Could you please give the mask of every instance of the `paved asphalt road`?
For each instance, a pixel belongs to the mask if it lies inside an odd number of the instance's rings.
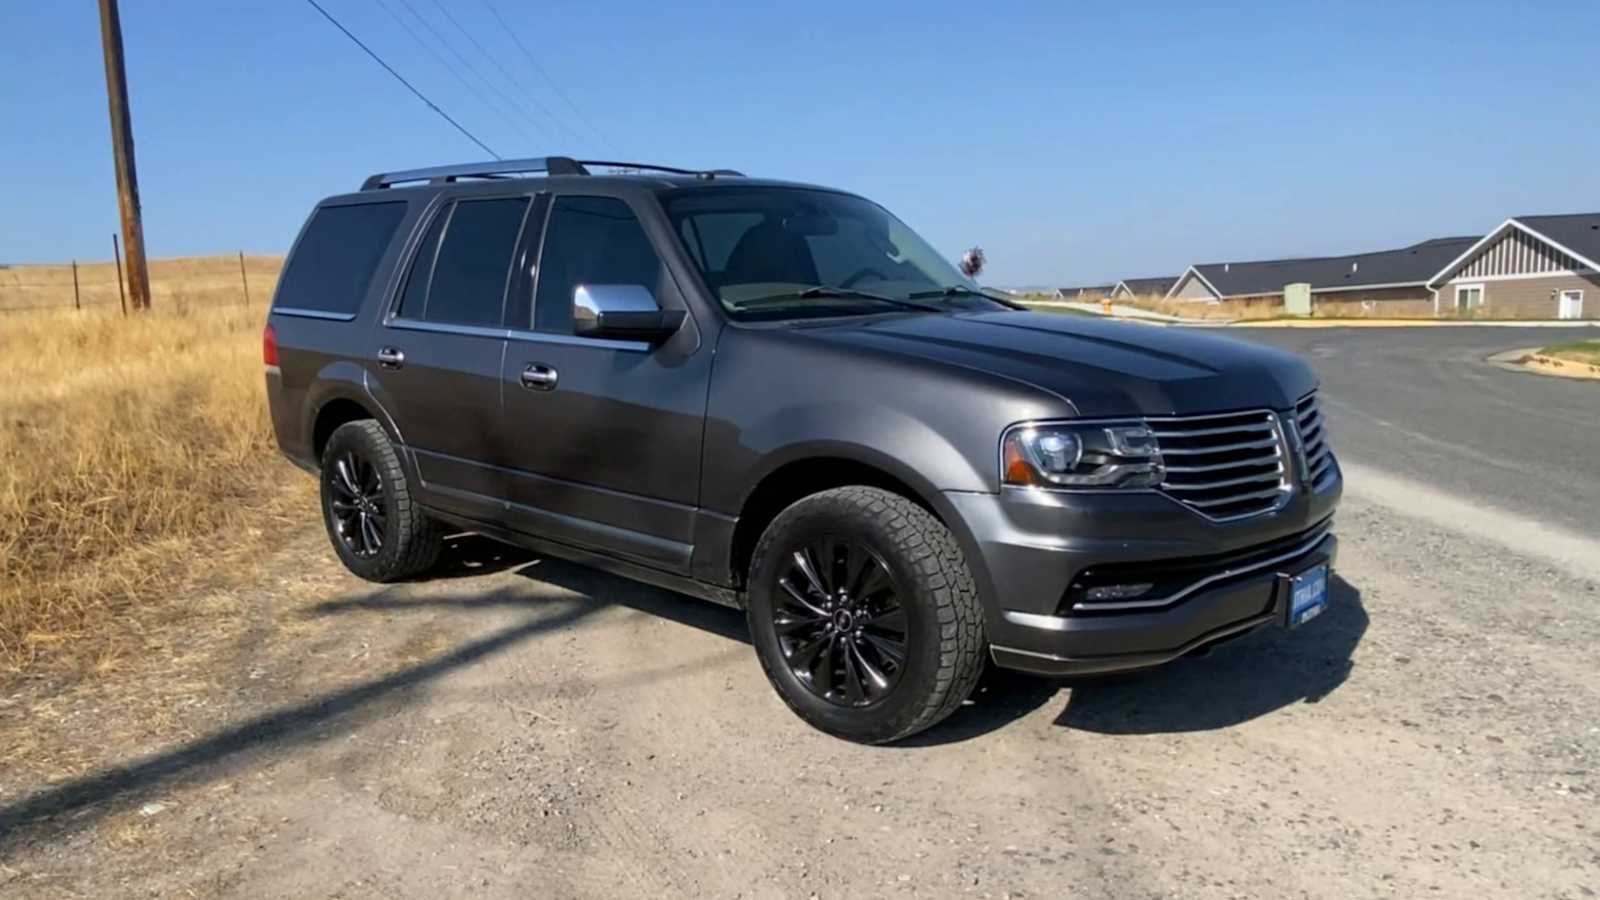
[[[1322,377],[1324,401],[1338,456],[1488,505],[1579,531],[1593,531],[1600,515],[1600,382],[1569,380],[1510,371],[1487,364],[1485,358],[1499,352],[1600,335],[1600,330],[1487,327],[1431,328],[1314,328],[1232,329],[1227,335],[1269,344],[1304,355]]]

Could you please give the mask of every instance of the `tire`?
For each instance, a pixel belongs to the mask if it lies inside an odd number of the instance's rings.
[[[985,639],[980,602],[972,575],[952,534],[926,510],[902,496],[879,488],[852,486],[825,491],[800,500],[780,513],[763,533],[753,556],[749,578],[747,614],[757,655],[774,689],[798,716],[821,731],[852,741],[877,745],[902,739],[942,721],[967,699],[983,670]],[[896,634],[902,635],[899,661],[895,657]]]
[[[321,498],[325,525],[336,553],[349,571],[365,580],[382,583],[410,579],[425,573],[436,563],[442,548],[442,532],[438,524],[425,515],[415,501],[394,447],[376,420],[351,421],[334,430],[324,450],[321,468]]]

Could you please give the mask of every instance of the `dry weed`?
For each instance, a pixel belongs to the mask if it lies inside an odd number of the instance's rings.
[[[165,598],[163,592],[185,577],[240,567],[284,523],[277,518],[303,481],[276,455],[265,405],[260,350],[261,309],[213,308],[183,313],[158,309],[126,319],[94,313],[50,312],[0,317],[0,562],[0,670],[15,673],[49,658],[68,666],[110,668]]]

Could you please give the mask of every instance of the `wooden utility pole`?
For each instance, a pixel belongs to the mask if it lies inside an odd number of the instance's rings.
[[[142,228],[142,218],[135,163],[134,144],[128,100],[118,0],[99,0],[112,141],[122,229],[126,251],[129,292],[134,310],[148,310],[150,305],[150,290]]]
[[[75,310],[81,310],[81,298],[80,293],[78,265],[76,259],[72,259],[72,269],[74,292],[74,306]]]
[[[249,294],[248,281],[246,273],[244,257],[241,249],[239,252],[239,266],[244,295],[244,303],[247,308],[249,304]]]

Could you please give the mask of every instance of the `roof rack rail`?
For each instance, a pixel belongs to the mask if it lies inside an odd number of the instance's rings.
[[[695,176],[707,179],[718,177],[742,177],[743,173],[729,169],[695,170],[641,163],[573,159],[568,157],[552,156],[432,167],[375,174],[367,178],[361,186],[362,191],[388,188],[398,184],[420,182],[442,184],[465,178],[493,179],[512,175],[542,172],[550,176],[571,175],[590,175],[589,166],[661,172]]]

